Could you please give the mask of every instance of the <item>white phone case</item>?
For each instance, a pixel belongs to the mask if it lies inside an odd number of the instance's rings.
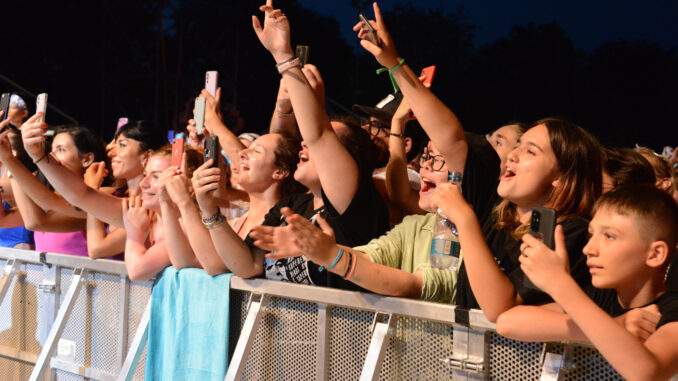
[[[214,97],[216,97],[216,92],[218,85],[218,71],[207,71],[205,77],[205,89]]]
[[[39,118],[38,122],[44,123],[45,119],[47,106],[48,94],[46,93],[42,93],[37,96],[36,101],[36,113],[41,112],[42,112],[42,116]]]
[[[202,135],[204,124],[205,111],[206,99],[203,97],[197,97],[195,100],[195,108],[194,106],[195,112],[194,117],[196,124],[196,130],[198,135]]]

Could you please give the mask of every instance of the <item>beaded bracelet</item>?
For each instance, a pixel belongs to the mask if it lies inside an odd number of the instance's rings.
[[[205,225],[205,226],[208,230],[212,230],[224,224],[227,220],[224,216],[220,214],[215,221],[203,224]]]
[[[216,213],[208,217],[201,217],[203,224],[211,223],[212,222],[216,221],[219,215],[221,215],[221,213],[219,209],[218,209]]]

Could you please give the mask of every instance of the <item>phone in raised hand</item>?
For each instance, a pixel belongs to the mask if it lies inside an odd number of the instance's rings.
[[[184,151],[184,138],[178,138],[174,140],[172,145],[171,166],[174,166],[180,169],[182,165],[182,158]]]
[[[366,34],[366,39],[375,45],[379,46],[379,39],[378,37],[375,29],[363,14],[359,14],[359,18],[362,25],[362,29],[365,30]]]
[[[42,93],[37,96],[36,101],[36,113],[42,113],[42,114],[38,119],[36,122],[43,123],[45,122],[46,111],[47,109],[47,104],[48,94],[46,93]]]
[[[0,117],[0,122],[5,120],[8,118],[8,114],[10,103],[11,94],[9,93],[3,93],[0,98],[0,111],[3,111],[3,114],[1,118]]]
[[[553,251],[555,248],[555,243],[554,234],[556,223],[556,211],[551,208],[535,207],[532,211],[530,223],[530,234],[541,240],[547,246]]]
[[[218,71],[207,71],[205,75],[205,88],[212,97],[216,97],[216,92],[218,85]]]
[[[204,152],[204,162],[205,162],[211,159],[214,160],[210,168],[214,168],[218,167],[219,163],[219,157],[221,153],[221,150],[217,136],[211,136],[205,139]]]
[[[309,46],[301,45],[296,45],[295,50],[295,56],[299,58],[301,62],[302,66],[302,67],[308,63],[309,57],[309,53],[310,49]]]
[[[196,123],[195,127],[198,135],[202,135],[203,132],[205,115],[206,99],[205,97],[196,97],[194,107],[194,119]]]

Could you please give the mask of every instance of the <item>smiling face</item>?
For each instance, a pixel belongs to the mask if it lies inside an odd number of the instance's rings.
[[[132,179],[142,174],[144,170],[143,164],[147,157],[147,153],[141,151],[139,141],[120,135],[116,141],[114,147],[107,153],[111,160],[111,165],[113,176],[117,179]]]
[[[281,170],[275,166],[275,151],[281,139],[280,135],[276,134],[267,134],[258,138],[248,147],[240,151],[240,167],[237,176],[237,182],[246,192],[263,192],[280,179],[276,178],[280,175]]]
[[[506,171],[500,179],[497,191],[499,196],[512,202],[518,206],[526,208],[545,205],[553,188],[557,185],[560,175],[555,155],[551,147],[547,128],[544,124],[533,127],[523,134],[518,147],[507,155]]]
[[[158,196],[159,187],[158,182],[161,172],[170,166],[171,162],[171,156],[163,154],[157,154],[150,157],[144,171],[144,177],[140,184],[141,197],[143,201],[143,207],[156,212],[160,212],[160,206]]]
[[[496,130],[488,137],[488,141],[497,153],[500,159],[501,173],[502,175],[504,173],[508,154],[518,146],[521,133],[518,125],[512,124],[514,125],[509,125],[503,126]]]
[[[419,207],[432,213],[434,210],[431,204],[431,197],[435,192],[437,185],[448,181],[448,168],[446,163],[440,168],[436,165],[436,170],[433,169],[434,165],[433,161],[438,162],[443,159],[439,151],[429,142],[424,151],[424,157],[428,155],[433,157],[420,161],[420,170],[419,170],[421,186],[419,193]]]
[[[72,172],[82,176],[86,168],[86,159],[80,156],[72,138],[69,133],[61,133],[56,135],[52,144],[52,151],[55,155],[57,159],[61,164]]]
[[[648,275],[642,269],[649,269],[645,264],[647,255],[650,249],[651,243],[641,237],[641,231],[631,217],[620,214],[608,207],[603,207],[597,211],[589,226],[590,239],[583,251],[587,258],[587,264],[592,277],[592,285],[598,288],[618,289],[634,283],[636,279],[647,279]]]

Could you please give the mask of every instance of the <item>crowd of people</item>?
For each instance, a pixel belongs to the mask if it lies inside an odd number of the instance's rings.
[[[400,56],[375,3],[374,37],[363,23],[354,27],[361,44],[391,75],[399,89],[374,107],[353,106],[363,120],[350,116],[329,117],[325,108],[325,88],[319,69],[310,64],[302,64],[290,47],[290,20],[269,1],[261,9],[264,21],[253,15],[252,26],[264,48],[270,52],[281,79],[268,134],[236,136],[224,123],[220,110],[220,93],[200,92],[206,100],[204,127],[200,135],[191,119],[181,165],[171,164],[172,148],[152,122],[131,122],[119,128],[108,145],[90,129],[78,126],[59,126],[50,140],[40,112],[30,116],[25,100],[13,94],[7,117],[0,125],[0,191],[5,209],[0,218],[0,243],[6,247],[124,260],[132,281],[151,280],[167,266],[201,268],[210,276],[230,272],[245,279],[255,277],[419,299],[481,309],[503,336],[526,341],[590,340],[621,375],[630,379],[667,379],[678,372],[678,272],[674,265],[678,240],[678,199],[677,154],[665,158],[646,148],[604,148],[590,132],[564,119],[547,117],[530,124],[512,121],[483,137],[465,130],[454,112],[434,95]],[[461,265],[450,270],[432,267],[428,258],[437,214],[445,215],[458,229]],[[534,207],[552,208],[557,214],[554,250],[528,232]],[[203,161],[204,141],[211,136],[217,136],[223,155]],[[462,173],[461,186],[448,183],[451,172]]]

